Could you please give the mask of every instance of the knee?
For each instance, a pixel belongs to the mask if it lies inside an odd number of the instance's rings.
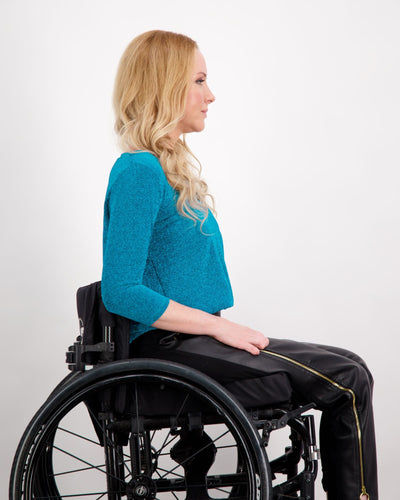
[[[374,385],[374,381],[373,376],[370,370],[365,361],[361,358],[359,364],[362,369],[364,373],[363,374],[366,378],[372,392],[372,390]]]
[[[373,375],[368,367],[367,363],[357,354],[348,350],[347,355],[348,358],[355,362],[356,366],[356,371],[361,371],[358,375],[363,382],[368,384],[372,390],[374,383]]]
[[[348,376],[348,383],[347,388],[352,390],[355,395],[357,401],[362,404],[368,404],[372,401],[373,383],[373,378],[371,373],[367,367],[361,364],[357,363],[353,363],[349,371]]]

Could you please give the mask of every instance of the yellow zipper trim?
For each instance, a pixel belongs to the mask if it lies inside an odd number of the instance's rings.
[[[360,495],[360,499],[364,495],[369,499],[370,497],[366,490],[366,487],[364,481],[364,467],[363,462],[362,443],[362,439],[361,428],[358,413],[356,407],[356,397],[354,391],[341,385],[323,374],[301,363],[286,356],[269,351],[261,350],[263,353],[283,359],[304,369],[325,380],[337,388],[346,392],[350,393],[352,397],[352,405],[357,431],[359,445],[360,465],[361,478],[362,490]]]

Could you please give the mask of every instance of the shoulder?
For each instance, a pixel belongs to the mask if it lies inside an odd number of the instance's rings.
[[[129,197],[144,198],[161,201],[168,195],[171,189],[158,158],[150,153],[144,152],[136,153],[123,153],[116,161],[110,173],[106,197],[107,199],[111,197]]]
[[[156,183],[161,186],[167,182],[167,180],[158,158],[150,153],[146,152],[135,152],[131,153],[123,153],[116,161],[110,173],[109,184],[109,189],[116,181],[125,182],[134,182],[138,184],[151,184]]]

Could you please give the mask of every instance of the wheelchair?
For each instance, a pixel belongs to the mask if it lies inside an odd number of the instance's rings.
[[[57,386],[30,422],[22,437],[16,452],[11,472],[9,500],[75,499],[134,500],[204,500],[215,499],[246,500],[280,500],[291,499],[314,500],[314,487],[318,466],[318,450],[316,445],[313,415],[305,414],[313,405],[301,406],[290,400],[278,402],[268,401],[262,406],[253,407],[231,388],[224,387],[208,376],[190,367],[157,359],[129,358],[129,321],[106,311],[101,300],[101,286],[99,281],[78,290],[78,314],[80,318],[80,334],[67,353],[67,363],[71,372]],[[279,458],[269,461],[266,450],[271,433],[287,426],[290,431],[289,444]]]

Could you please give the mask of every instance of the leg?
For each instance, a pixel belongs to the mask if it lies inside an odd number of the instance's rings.
[[[372,375],[367,366],[365,362],[361,357],[354,353],[345,349],[333,346],[319,345],[319,347],[323,348],[329,351],[343,356],[353,360],[363,367],[365,371],[369,381],[372,395],[372,390],[374,383]],[[321,425],[321,442],[324,441],[325,443],[324,448],[330,449],[331,445],[329,441],[329,433],[330,425],[328,421],[325,425],[325,421],[328,413],[326,412],[322,414]],[[368,500],[368,496],[364,494],[361,498],[361,500]],[[370,432],[373,437],[374,431],[373,425]],[[372,406],[371,409],[372,412]],[[376,463],[375,466],[376,469]]]
[[[301,403],[314,402],[323,413],[321,428],[321,446],[324,475],[323,483],[328,492],[330,500],[355,500],[365,493],[370,495],[371,500],[378,500],[373,417],[371,402],[372,390],[372,378],[361,358],[345,350],[312,344],[270,338],[270,345],[258,356],[252,356],[246,352],[229,347],[205,336],[178,335],[174,337],[171,333],[157,331],[146,334],[136,345],[137,353],[142,356],[158,357],[186,364],[206,373],[223,384],[245,379],[259,379],[271,374],[284,373],[290,382],[295,398]]]
[[[321,426],[321,450],[324,474],[323,484],[328,493],[328,499],[348,499],[357,498],[363,494],[372,499],[378,499],[376,455],[372,406],[372,377],[364,362],[357,355],[340,348],[280,340],[272,340],[266,351],[271,356],[278,356],[286,362],[294,364],[301,370],[309,371],[308,375],[298,377],[296,369],[293,373],[292,383],[301,401],[313,400],[322,411]]]

